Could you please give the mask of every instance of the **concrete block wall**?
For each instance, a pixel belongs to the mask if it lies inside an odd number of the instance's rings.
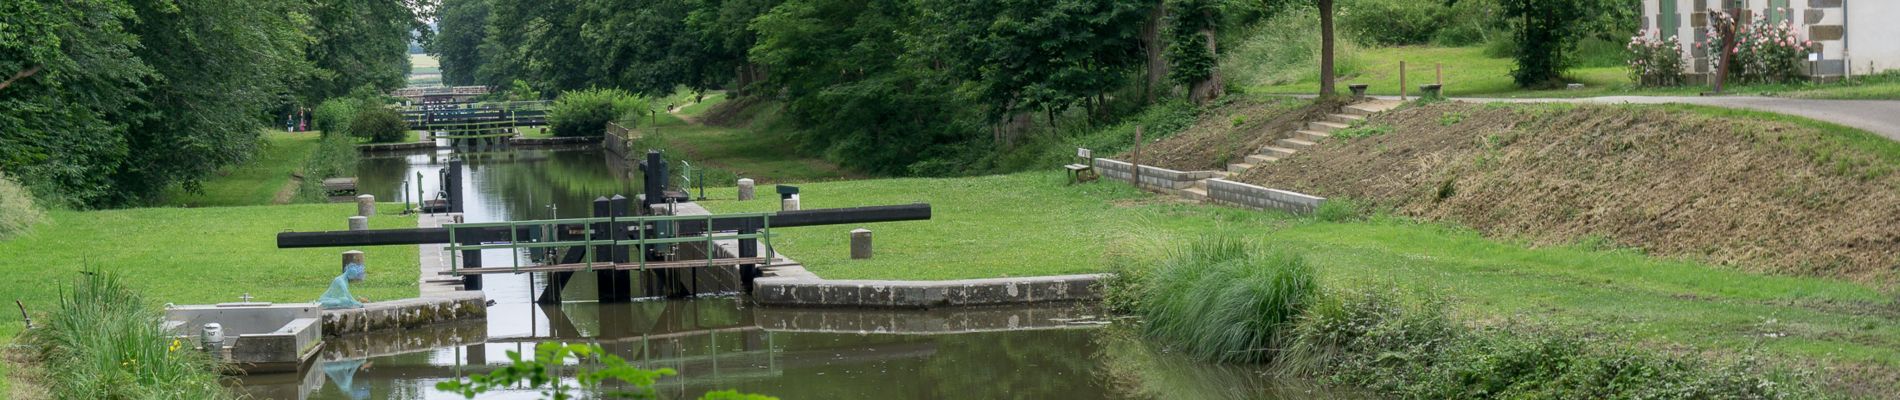
[[[1299,214],[1312,213],[1325,202],[1325,198],[1220,179],[1210,179],[1207,185],[1208,199],[1217,202],[1258,209],[1269,209],[1285,211]]]
[[[335,310],[324,310],[322,315],[323,335],[332,337],[392,329],[413,329],[433,324],[475,318],[486,318],[486,299],[480,291],[460,291],[419,298],[370,303],[363,308]]]
[[[780,306],[879,308],[930,308],[1095,300],[1101,297],[1096,283],[1107,275],[1080,275],[940,281],[901,281],[831,280],[786,277],[760,278],[755,281],[754,299],[763,305]]]
[[[1217,171],[1179,171],[1147,165],[1141,165],[1141,187],[1151,189],[1169,191],[1179,190],[1189,188],[1197,181],[1217,177]],[[1122,161],[1105,158],[1096,158],[1093,165],[1103,177],[1127,182],[1133,180],[1133,171],[1132,164]]]

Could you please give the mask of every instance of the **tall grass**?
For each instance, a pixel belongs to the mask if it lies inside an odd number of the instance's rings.
[[[1317,11],[1299,8],[1274,17],[1256,26],[1231,48],[1223,49],[1220,67],[1230,87],[1247,88],[1290,84],[1306,81],[1317,82],[1319,75],[1318,61],[1321,50],[1320,37],[1312,33],[1319,31]],[[1335,73],[1342,78],[1361,74],[1366,68],[1366,62],[1359,57],[1360,47],[1348,39],[1335,41]]]
[[[1281,250],[1270,250],[1247,242],[1218,238],[1205,238],[1166,258],[1156,268],[1149,297],[1137,307],[1146,320],[1146,330],[1149,335],[1167,340],[1191,355],[1220,362],[1270,362],[1289,341],[1294,323],[1315,300],[1318,289],[1315,272],[1299,254]]]
[[[39,325],[24,334],[24,341],[35,348],[50,390],[63,398],[104,399],[217,399],[232,397],[219,385],[216,365],[207,354],[174,343],[174,336],[160,328],[162,317],[158,311],[148,307],[140,294],[129,287],[123,279],[110,272],[89,271],[78,277],[70,291],[62,295],[56,309]]]
[[[8,176],[4,172],[0,172],[0,240],[4,240],[13,236],[23,233],[32,226],[45,220],[45,213],[36,206],[31,193],[22,185]]]
[[[343,135],[327,135],[322,138],[314,151],[300,169],[304,180],[298,189],[297,199],[301,202],[318,203],[327,202],[327,196],[321,184],[322,179],[355,176],[360,156],[353,139]]]

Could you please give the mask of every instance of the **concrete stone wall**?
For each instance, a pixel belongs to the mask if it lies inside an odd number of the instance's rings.
[[[938,281],[829,280],[799,277],[773,277],[756,279],[753,296],[761,305],[780,306],[890,308],[930,308],[1093,300],[1101,298],[1097,282],[1108,276],[1101,274],[1059,276]]]
[[[326,337],[333,337],[392,329],[413,329],[433,324],[469,319],[486,318],[486,298],[480,291],[457,291],[425,297],[370,303],[363,308],[338,310],[325,310],[322,317],[323,333]]]
[[[1217,171],[1179,171],[1147,165],[1141,165],[1141,187],[1155,190],[1172,191],[1184,189],[1192,186],[1196,181],[1217,177]],[[1133,179],[1133,171],[1132,164],[1122,161],[1105,158],[1096,158],[1093,165],[1103,177],[1128,182]]]
[[[1316,210],[1325,202],[1324,198],[1293,192],[1269,188],[1221,179],[1210,179],[1207,184],[1208,199],[1216,202],[1258,209],[1268,209],[1285,211],[1300,214],[1311,213]]]

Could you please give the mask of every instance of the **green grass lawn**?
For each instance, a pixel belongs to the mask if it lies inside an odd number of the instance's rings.
[[[553,132],[547,126],[540,126],[538,127],[525,127],[518,129],[522,137],[527,138],[549,138],[553,137]]]
[[[1376,95],[1399,95],[1399,63],[1405,61],[1407,94],[1416,95],[1418,86],[1436,81],[1441,64],[1445,95],[1458,97],[1546,98],[1553,97],[1640,96],[1694,96],[1713,90],[1707,85],[1660,88],[1634,87],[1625,66],[1574,68],[1567,73],[1567,81],[1587,85],[1583,90],[1529,90],[1516,87],[1510,75],[1515,63],[1513,59],[1488,57],[1482,47],[1442,47],[1406,46],[1401,47],[1367,48],[1359,51],[1354,57],[1365,64],[1360,74],[1341,77],[1338,88],[1343,94],[1351,84],[1369,84],[1369,93]],[[1726,93],[1732,95],[1752,95],[1818,99],[1885,100],[1900,99],[1900,74],[1881,74],[1844,82],[1821,84],[1764,84],[1731,86]],[[1293,83],[1247,88],[1251,91],[1274,94],[1312,94],[1318,91],[1318,78],[1309,78]]]
[[[762,183],[805,182],[841,179],[857,176],[829,162],[800,153],[794,138],[781,127],[759,120],[744,128],[719,127],[687,122],[679,116],[662,113],[639,122],[642,146],[663,148],[671,159],[685,160],[698,167],[707,167],[715,171],[707,174],[708,186],[732,186],[737,178],[752,178]],[[724,101],[722,95],[708,94],[705,101],[685,108],[681,113],[690,118],[704,112],[714,104]]]
[[[319,140],[319,132],[298,132],[270,131],[265,134],[266,143],[256,157],[244,164],[225,168],[204,184],[202,193],[191,193],[175,188],[166,194],[164,204],[187,207],[211,207],[271,204],[279,190],[283,190],[290,181],[290,173],[300,167],[316,147]]]
[[[52,309],[58,295],[79,272],[89,267],[118,273],[130,279],[156,307],[164,303],[195,304],[236,301],[246,292],[263,302],[313,302],[340,271],[340,254],[345,248],[277,249],[274,235],[283,231],[343,230],[348,216],[354,215],[355,204],[298,204],[294,205],[199,208],[151,208],[99,211],[53,211],[50,220],[26,235],[0,242],[0,271],[9,277],[0,281],[0,291],[9,303],[17,298],[34,314]],[[418,247],[412,245],[362,248],[369,260],[369,280],[353,287],[353,293],[375,301],[417,296]],[[379,208],[384,213],[371,219],[372,228],[414,228],[414,218],[396,215],[399,206],[387,203]],[[0,319],[0,344],[11,340],[24,325],[15,317]]]
[[[1321,271],[1326,282],[1347,287],[1395,285],[1451,297],[1470,321],[1481,322],[1527,319],[1630,335],[1636,339],[1739,350],[1758,346],[1771,353],[1797,355],[1807,360],[1864,363],[1890,369],[1900,366],[1900,309],[1892,295],[1859,284],[1816,278],[1753,275],[1696,263],[1657,259],[1625,250],[1602,250],[1573,247],[1534,248],[1486,238],[1465,229],[1386,218],[1363,222],[1331,223],[1281,214],[1185,203],[1162,196],[1150,196],[1116,183],[1067,186],[1059,173],[1043,172],[966,178],[866,180],[801,184],[803,207],[820,208],[927,202],[933,205],[933,220],[862,225],[874,231],[877,256],[870,260],[849,260],[847,232],[860,226],[807,227],[778,230],[774,245],[824,278],[932,280],[1104,272],[1116,261],[1154,259],[1182,243],[1216,234],[1300,249]],[[718,212],[775,210],[776,200],[739,202],[726,200],[703,203]]]

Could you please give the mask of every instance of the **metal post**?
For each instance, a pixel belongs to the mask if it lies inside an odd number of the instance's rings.
[[[1135,133],[1133,153],[1131,161],[1132,177],[1131,182],[1137,189],[1141,189],[1141,169],[1140,165],[1141,157],[1141,150],[1143,142],[1143,129],[1140,125],[1135,128]]]

